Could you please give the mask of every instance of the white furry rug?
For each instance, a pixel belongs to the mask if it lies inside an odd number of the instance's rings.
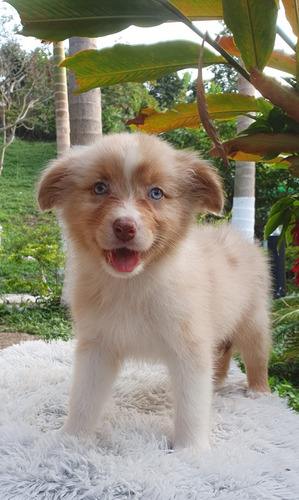
[[[299,416],[286,407],[285,402],[274,395],[253,400],[244,396],[244,376],[234,364],[227,385],[214,396],[213,431],[213,450],[193,457],[186,452],[171,453],[167,450],[166,438],[171,432],[171,400],[166,372],[162,367],[127,365],[119,377],[105,415],[104,421],[96,439],[85,441],[56,433],[66,416],[74,341],[66,343],[60,341],[46,344],[41,340],[7,348],[0,355],[0,500],[18,499],[23,500],[93,500],[132,499],[153,500],[218,499],[222,500],[271,499],[299,500]]]

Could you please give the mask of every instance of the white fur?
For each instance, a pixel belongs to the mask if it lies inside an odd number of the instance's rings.
[[[249,388],[255,391],[268,392],[267,363],[270,342],[267,311],[269,282],[267,265],[258,247],[245,241],[227,225],[199,228],[192,225],[192,214],[198,207],[218,212],[223,200],[217,175],[192,155],[175,151],[156,138],[123,134],[105,139],[88,152],[88,168],[97,173],[93,181],[98,183],[101,173],[101,162],[97,165],[99,153],[113,163],[113,140],[118,146],[118,157],[128,157],[123,166],[126,180],[131,179],[131,189],[120,192],[119,179],[109,179],[109,192],[106,197],[96,198],[92,191],[68,192],[65,187],[65,163],[60,160],[45,173],[40,184],[40,203],[43,208],[60,207],[71,248],[72,263],[70,300],[78,341],[68,419],[63,430],[72,433],[89,433],[94,430],[120,366],[127,357],[166,363],[171,376],[174,398],[174,429],[173,444],[175,448],[207,449],[209,445],[210,411],[214,375],[221,381],[226,375],[227,368],[223,360],[229,359],[232,348],[241,352],[246,365]],[[123,247],[140,252],[140,263],[131,273],[120,273],[103,256],[101,251]],[[137,160],[147,170],[144,178],[150,178],[151,169],[158,166],[161,172],[161,182],[153,177],[169,196],[160,201],[153,200],[147,195],[153,184],[134,186],[134,174]],[[129,242],[121,243],[113,233],[112,226],[114,220],[130,216],[137,224],[137,235]],[[72,157],[72,165],[77,184],[87,184],[88,169],[80,170],[82,158]],[[48,200],[47,193],[53,193],[53,177],[58,188],[53,199]],[[86,206],[87,199],[94,210],[90,216]],[[186,168],[192,173],[191,183],[187,181]],[[161,251],[159,245],[163,239],[168,240]],[[194,185],[198,183],[198,201]],[[97,225],[95,213],[100,217]],[[179,191],[185,181],[185,188]]]
[[[124,160],[124,169],[127,175],[128,181],[130,183],[132,172],[133,174],[134,170],[138,165],[142,156],[141,152],[139,150],[139,146],[138,142],[135,141],[135,145],[134,142],[135,137],[133,135],[132,140],[132,147],[126,151],[126,154]]]

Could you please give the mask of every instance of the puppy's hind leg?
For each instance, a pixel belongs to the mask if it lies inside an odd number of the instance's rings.
[[[267,309],[261,307],[255,311],[250,319],[246,318],[241,328],[243,337],[239,338],[242,357],[245,365],[248,385],[250,391],[261,393],[266,393],[270,392],[268,381],[268,364],[271,341],[269,329],[269,321]]]
[[[216,388],[221,386],[227,376],[230,364],[233,349],[232,347],[232,343],[229,341],[225,342],[217,348],[215,355],[214,370],[214,384]]]
[[[102,410],[114,380],[117,373],[118,364],[102,347],[99,341],[95,340],[78,342],[76,353],[72,386],[69,404],[69,414],[66,422],[62,429],[63,432],[76,435],[82,433],[86,435],[91,433],[95,430],[98,418]]]

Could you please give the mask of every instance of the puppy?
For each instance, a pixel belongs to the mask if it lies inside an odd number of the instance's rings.
[[[122,133],[103,137],[98,143],[89,147],[73,148],[63,157],[53,161],[43,174],[38,187],[38,200],[41,210],[59,209],[71,255],[70,304],[78,339],[68,418],[63,430],[72,433],[89,433],[94,430],[123,359],[129,358],[163,362],[167,365],[172,382],[174,398],[174,432],[172,445],[176,448],[188,447],[198,449],[208,449],[213,380],[218,384],[226,377],[232,352],[241,352],[246,368],[249,390],[268,393],[267,367],[270,342],[268,318],[268,301],[269,279],[267,265],[259,248],[243,239],[227,225],[198,227],[193,223],[197,212],[221,213],[223,205],[223,192],[218,175],[212,167],[192,153],[176,150],[155,136]]]

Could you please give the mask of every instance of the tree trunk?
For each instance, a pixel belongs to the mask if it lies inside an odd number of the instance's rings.
[[[1,176],[2,172],[4,165],[4,159],[7,141],[7,137],[6,122],[5,108],[6,104],[4,98],[3,93],[1,93],[1,98],[2,118],[2,127],[4,128],[3,135],[3,143],[1,148],[0,159],[0,174]]]
[[[71,131],[70,136],[72,145],[87,145],[93,143],[101,136],[102,132],[101,107],[101,94],[100,87],[82,94],[71,94],[77,89],[77,85],[74,72],[69,71],[69,99],[70,127]],[[79,51],[93,49],[97,49],[97,44],[96,39],[77,37],[73,37],[69,39],[69,55],[71,56]]]
[[[59,156],[69,149],[70,145],[70,127],[69,122],[68,99],[66,68],[59,68],[58,64],[65,58],[65,54],[63,42],[53,42],[53,57],[54,67],[53,71],[54,87],[55,111],[56,133],[56,137],[57,155]]]
[[[101,106],[101,94],[100,87],[82,94],[72,94],[77,88],[77,84],[74,73],[70,70],[69,75],[69,104],[70,126],[70,137],[71,145],[86,145],[91,144],[101,137],[102,133]],[[96,39],[77,37],[69,38],[69,55],[71,56],[79,51],[93,49],[97,48]],[[69,304],[69,288],[71,285],[71,279],[70,262],[72,258],[72,249],[67,246],[66,253],[65,274],[61,301],[65,304]]]
[[[232,215],[232,225],[238,229],[248,240],[253,240],[254,236],[255,210],[255,162],[240,162],[236,161],[235,166],[235,172],[234,193]],[[250,95],[254,95],[255,91],[254,87],[246,80],[241,76],[238,77],[238,87],[239,93]],[[240,132],[248,127],[252,121],[251,119],[245,116],[237,117],[237,132]]]
[[[70,126],[68,102],[68,92],[67,83],[66,68],[59,68],[58,65],[65,57],[64,42],[53,42],[53,57],[54,67],[53,71],[54,87],[55,111],[56,135],[56,141],[57,155],[58,157],[62,155],[70,148]],[[64,278],[61,300],[61,304],[67,304],[67,289],[65,285],[66,281]],[[62,241],[64,250],[66,251],[66,243],[64,239]],[[64,272],[66,275],[66,270]]]

